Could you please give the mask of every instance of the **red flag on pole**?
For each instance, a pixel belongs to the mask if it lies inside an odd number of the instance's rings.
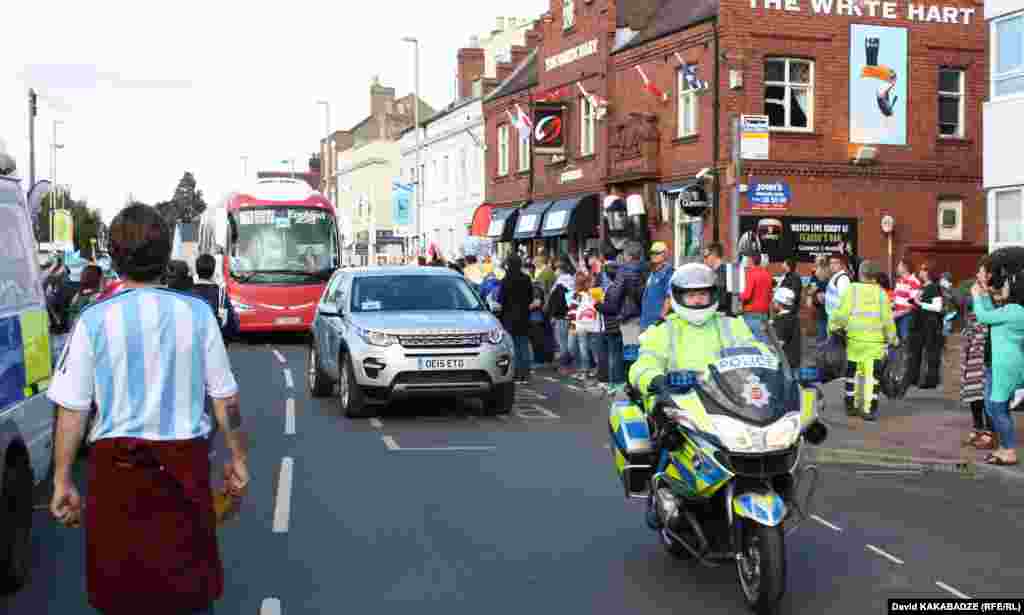
[[[639,65],[635,66],[644,83],[644,89],[646,90],[658,98],[660,102],[667,101],[668,98],[666,94],[657,87],[647,76],[641,67]]]

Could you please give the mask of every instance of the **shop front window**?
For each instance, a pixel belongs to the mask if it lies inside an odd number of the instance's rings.
[[[764,66],[764,82],[765,86],[764,113],[768,115],[771,128],[785,130],[803,131],[810,132],[813,128],[813,86],[814,62],[809,60],[789,58],[772,58],[766,60]]]
[[[994,204],[995,243],[1024,243],[1024,189],[1018,188],[996,191],[993,196]]]

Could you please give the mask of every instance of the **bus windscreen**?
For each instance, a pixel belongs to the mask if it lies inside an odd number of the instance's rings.
[[[233,242],[231,253],[231,274],[236,280],[253,283],[298,283],[329,278],[338,260],[338,248],[336,238],[334,217],[326,211],[297,207],[270,207],[245,209],[236,213],[237,240]]]

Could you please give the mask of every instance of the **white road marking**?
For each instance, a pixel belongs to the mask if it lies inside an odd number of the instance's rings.
[[[290,504],[292,487],[293,465],[293,459],[289,457],[284,457],[282,461],[279,477],[278,491],[274,509],[273,528],[273,533],[284,533],[288,531],[290,516]]]
[[[381,421],[377,418],[371,418],[369,421],[372,427],[376,428],[377,429],[382,429],[383,426]]]
[[[810,518],[827,527],[837,532],[842,532],[841,528],[831,523],[817,515],[813,514],[810,517]]]
[[[518,389],[516,392],[516,398],[517,400],[521,398],[525,399],[540,400],[545,400],[549,398],[545,395],[528,389]]]
[[[520,418],[528,420],[535,419],[556,420],[561,419],[559,415],[545,408],[535,404],[516,404],[514,408],[516,415]]]
[[[296,430],[295,401],[292,397],[286,400],[286,420],[285,435],[294,435]]]
[[[896,564],[903,565],[904,561],[898,558],[871,544],[867,544],[866,547],[868,549]]]
[[[279,599],[275,598],[265,598],[260,607],[259,615],[281,615],[281,603]]]
[[[559,380],[555,378],[547,376],[548,377],[543,377],[543,379],[550,382],[555,383],[559,382]]]
[[[567,388],[578,392],[582,392],[584,390],[574,385],[567,385]]]
[[[961,599],[972,599],[971,597],[946,584],[941,581],[936,581],[935,585],[949,592],[955,596]]]
[[[285,357],[277,349],[273,349],[273,353],[277,359],[281,364],[285,364],[287,362]]]
[[[400,447],[393,436],[381,436],[388,450],[395,451],[421,452],[450,451],[491,451],[496,450],[496,447],[490,446],[459,446],[437,447],[406,448]]]
[[[506,422],[510,420],[508,416],[506,415],[501,415],[499,414],[494,417],[501,421]]]
[[[283,370],[287,388],[294,388],[294,384],[293,382],[291,370],[287,368]]]

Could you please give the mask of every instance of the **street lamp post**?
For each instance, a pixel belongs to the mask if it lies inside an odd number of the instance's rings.
[[[422,138],[419,113],[420,109],[419,66],[419,40],[413,37],[404,37],[401,41],[412,43],[414,47],[414,127],[416,134],[415,169],[415,190],[414,194],[415,212],[415,232],[417,247],[415,254],[419,255],[423,243],[422,232],[422,215],[421,211],[422,191],[421,150]]]
[[[243,181],[247,179],[247,168],[248,158],[250,158],[246,155],[242,155],[240,158],[242,162],[243,166]]]
[[[63,120],[55,119],[52,123],[51,162],[51,182],[55,189],[50,198],[50,233],[49,237],[51,245],[54,243],[54,233],[55,229],[54,218],[54,212],[56,208],[56,202],[60,191],[60,187],[57,183],[57,150],[63,148],[63,145],[58,143],[57,138],[57,126],[63,124]]]

